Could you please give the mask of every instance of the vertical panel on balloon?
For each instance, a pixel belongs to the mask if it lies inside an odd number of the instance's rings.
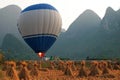
[[[62,26],[61,22],[62,24],[62,20],[59,14],[58,15],[59,19],[58,22],[58,26],[56,32],[57,30],[56,34],[59,35],[61,31],[61,24]]]
[[[39,34],[43,34],[43,31],[42,31],[44,27],[44,14],[43,10],[38,10],[38,18],[39,24],[38,22],[39,26],[38,25],[39,29]]]
[[[51,35],[54,25],[54,12],[53,14],[50,10],[50,23],[49,27],[50,25],[49,32]]]
[[[45,10],[44,13],[44,31],[43,29],[44,34],[48,34],[48,32],[50,25],[49,27],[50,21],[50,10]]]
[[[27,43],[36,53],[41,52],[45,52],[52,46],[50,45],[54,45],[52,44],[56,41],[56,37],[55,37],[51,35],[52,36],[48,35],[49,36],[43,35],[44,36],[40,35],[42,36],[37,35],[36,37],[31,37],[23,39],[27,42]],[[41,42],[41,40],[42,40],[42,41]],[[38,45],[37,46],[37,44],[38,44]]]
[[[56,24],[57,22],[56,26],[56,30],[55,34],[58,35],[58,32],[62,31],[58,28],[62,27],[59,25],[59,22],[61,18],[60,19],[59,14],[55,15],[58,16],[56,18],[57,20]]]
[[[35,19],[32,15],[30,11],[28,12],[26,12],[22,15],[24,15],[23,18],[23,28],[22,26],[23,30],[22,31],[24,32],[24,36],[27,36],[29,32],[29,35],[31,35],[33,34],[30,32],[36,32],[33,30],[33,26],[34,22],[32,20],[36,21],[33,19]],[[31,28],[32,28],[32,29],[31,30]],[[30,34],[30,33],[31,33],[31,34]]]
[[[53,33],[55,29],[55,11],[51,11],[51,12],[53,15],[53,23],[52,30],[51,34],[55,34]]]
[[[22,24],[21,28],[20,26],[23,37],[24,36],[35,34],[37,34],[37,27],[36,29],[37,25],[37,21],[36,20],[37,16],[32,14],[34,13],[35,15],[35,12],[29,11],[30,12],[23,13],[21,16],[21,22],[23,22],[19,24]]]
[[[52,31],[53,34],[55,34],[56,26],[56,21],[57,23],[56,17],[56,13],[54,11],[54,27]]]

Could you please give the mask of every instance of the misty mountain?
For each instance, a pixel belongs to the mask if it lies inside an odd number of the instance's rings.
[[[87,10],[82,13],[70,26],[66,32],[63,28],[61,31],[61,33],[59,36],[57,40],[49,50],[46,54],[48,55],[46,56],[57,56],[74,59],[85,59],[86,57],[95,58],[109,58],[107,59],[114,58],[119,58],[120,56],[120,35],[119,37],[120,31],[120,9],[116,11],[114,10],[110,7],[107,7],[105,15],[102,20],[96,13],[91,10]],[[38,59],[38,58],[34,52],[31,49],[23,40],[17,28],[17,19],[21,11],[21,10],[18,6],[12,5],[11,5],[4,8],[0,9],[0,46],[3,51],[4,51],[4,55],[5,55],[7,59]]]
[[[89,52],[93,50],[91,49],[95,48],[90,46],[94,45],[92,44],[93,42],[92,40],[97,32],[100,26],[101,19],[100,18],[96,13],[91,10],[87,10],[85,11],[71,24],[69,28],[65,33],[61,34],[57,41],[55,43],[52,47],[48,52],[48,55],[52,55],[56,56],[56,55],[64,57],[66,56],[71,58],[74,59],[78,59],[86,57],[88,53],[90,56],[90,53]],[[89,48],[90,47],[90,50]]]
[[[111,33],[115,32],[120,31],[120,11],[118,10],[119,11],[115,11],[110,7],[108,7],[106,11],[106,13],[101,23],[101,26],[108,32],[113,32]]]
[[[21,11],[21,10],[18,6],[14,5],[11,5],[0,9],[0,47],[2,43],[2,41],[5,35],[9,33],[17,37],[20,37],[20,35],[17,28],[17,20]]]
[[[11,34],[6,34],[3,40],[2,47],[0,48],[4,51],[4,55],[6,59],[12,59],[23,60],[36,59],[40,59],[38,57],[28,46],[21,42],[21,41]]]
[[[99,46],[100,51],[101,49],[99,56],[102,55],[100,56],[106,57],[106,56],[110,58],[119,58],[120,56],[120,35],[119,37],[120,31],[120,11],[118,10],[119,11],[115,11],[110,7],[108,7],[106,11],[106,13],[101,22],[101,26],[100,24],[101,28],[99,30],[99,32],[100,30],[99,35],[100,33],[99,38],[101,38],[101,39]]]
[[[94,27],[95,28],[97,28],[99,23],[100,23],[101,19],[100,18],[96,13],[91,10],[87,10],[85,11],[72,23],[68,29],[67,32],[71,34],[76,34],[75,32],[73,33],[72,31],[82,32],[80,33],[85,32],[82,30],[85,30],[87,32],[86,30],[89,30]],[[79,28],[79,29],[78,30],[78,28]]]
[[[67,31],[61,35],[60,36],[56,42],[48,52],[48,55],[52,55],[56,56],[67,57],[73,59],[85,59],[86,57],[95,58],[108,59],[115,58],[119,58],[120,56],[120,35],[119,37],[120,31],[120,10],[116,11],[115,11],[110,7],[108,7],[106,11],[106,13],[102,20],[101,20],[97,14],[90,10],[87,10],[84,12],[72,23]]]

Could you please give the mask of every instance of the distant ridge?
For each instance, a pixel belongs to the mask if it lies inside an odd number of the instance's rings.
[[[120,35],[119,37],[120,31],[120,9],[116,11],[114,10],[110,7],[107,7],[105,15],[102,20],[94,11],[90,10],[89,9],[85,11],[72,23],[71,24],[67,31],[66,32],[63,28],[60,35],[55,43],[51,48],[46,54],[48,56],[58,56],[72,59],[77,60],[82,59],[86,59],[87,57],[92,58],[107,59],[111,59],[120,58]],[[0,9],[0,47],[5,53],[3,54],[7,57],[5,58],[16,59],[38,59],[38,58],[31,49],[24,41],[18,31],[17,26],[17,19],[21,11],[21,10],[18,6],[14,5],[10,5],[8,6]]]
[[[38,58],[37,54],[34,53],[33,50],[31,50],[28,46],[21,42],[21,41],[11,34],[6,34],[3,40],[2,47],[1,48],[4,52],[5,59],[8,59],[6,60],[10,59],[11,61],[11,59],[16,60],[28,60],[33,59],[31,60],[35,59],[39,59],[39,56]]]
[[[20,36],[17,29],[17,20],[19,15],[21,11],[20,7],[19,7],[15,5],[10,5],[6,7],[0,9],[0,38],[1,36],[0,41],[0,47],[2,43],[2,41],[4,37],[7,33],[10,33],[16,36],[16,37]]]
[[[49,57],[51,55],[57,56],[66,57],[73,59],[86,59],[86,57],[102,59],[112,59],[119,58],[120,56],[120,48],[119,50],[120,44],[120,35],[119,37],[120,31],[120,10],[116,11],[115,11],[110,7],[109,6],[106,10],[106,13],[102,20],[101,20],[97,14],[90,10],[87,10],[80,15],[70,26],[69,28],[65,33],[61,34],[61,35],[57,41],[48,52]]]
[[[91,47],[89,46],[93,44],[89,41],[88,40],[92,38],[93,38],[100,26],[99,26],[101,21],[100,17],[94,12],[91,10],[87,10],[85,11],[71,24],[69,28],[65,33],[61,34],[61,35],[56,42],[52,47],[51,50],[48,51],[48,55],[52,55],[56,56],[57,55],[63,57],[69,57],[73,59],[81,59],[86,57],[89,52],[90,51],[85,49],[89,47]]]

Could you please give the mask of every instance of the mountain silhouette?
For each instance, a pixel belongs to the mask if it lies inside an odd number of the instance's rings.
[[[85,59],[86,57],[102,59],[109,59],[118,58],[120,57],[119,53],[120,51],[119,46],[120,48],[120,35],[119,37],[120,31],[120,10],[116,11],[115,11],[110,7],[109,6],[106,10],[106,13],[102,20],[101,20],[97,14],[90,10],[87,10],[80,15],[70,26],[68,30],[64,33],[60,35],[60,36],[56,42],[48,52],[49,57],[51,55],[57,56],[64,57],[65,57],[73,59]]]
[[[15,60],[13,59],[18,60],[24,60],[35,59],[39,59],[37,55],[35,54],[33,50],[28,47],[28,46],[23,43],[17,38],[11,34],[6,34],[3,40],[2,47],[0,48],[4,51],[4,55],[6,59],[10,59],[11,61],[11,59]]]
[[[0,41],[0,47],[2,43],[2,41],[3,39],[6,34],[10,33],[16,36],[16,37],[20,37],[20,35],[17,28],[17,20],[21,11],[21,10],[18,6],[14,5],[10,5],[1,9],[0,10],[0,38],[1,36]]]
[[[76,19],[69,27],[67,31],[66,32],[63,28],[61,31],[61,33],[59,36],[57,40],[53,45],[48,51],[46,54],[48,56],[56,56],[68,58],[73,59],[86,59],[86,57],[92,58],[103,59],[110,59],[119,58],[120,56],[120,35],[119,37],[120,31],[120,9],[116,11],[114,10],[110,7],[107,7],[105,15],[102,20],[94,11],[88,9],[81,14]],[[0,37],[1,35],[0,41],[0,45],[1,49],[5,52],[4,55],[5,55],[7,59],[38,59],[38,58],[31,48],[25,43],[20,34],[17,27],[17,18],[18,18],[21,11],[21,10],[18,6],[14,5],[11,5],[4,8],[0,9]]]
[[[117,29],[119,32],[120,26],[119,28],[120,22],[119,24],[120,20],[119,22],[120,18],[119,20],[120,16],[119,17],[120,13],[120,12],[116,11],[115,11],[110,7],[108,7],[106,11],[106,13],[101,23],[101,26],[109,32],[111,32],[115,31],[116,33]]]
[[[68,56],[69,57],[73,59],[76,59],[85,58],[87,53],[88,54],[89,54],[89,50],[87,50],[90,46],[90,45],[92,46],[91,42],[92,43],[93,41],[91,40],[95,35],[100,26],[99,26],[101,21],[100,17],[94,12],[91,10],[87,10],[85,11],[71,24],[69,28],[65,33],[61,34],[57,41],[56,42],[53,46],[48,52],[49,54],[47,55],[51,55],[50,54],[55,56],[58,55],[62,57]],[[85,50],[85,54],[84,52]]]

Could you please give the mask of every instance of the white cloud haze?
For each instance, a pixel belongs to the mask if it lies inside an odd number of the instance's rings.
[[[87,9],[90,9],[97,13],[102,19],[105,13],[106,8],[110,6],[111,7],[115,10],[118,10],[120,7],[120,0],[0,0],[0,8],[2,8],[6,6],[14,4],[17,5],[23,9],[33,4],[43,3],[47,3],[52,5],[56,8],[57,8],[60,13],[62,17],[63,24],[62,27],[66,29],[67,29],[72,22],[84,11]]]

